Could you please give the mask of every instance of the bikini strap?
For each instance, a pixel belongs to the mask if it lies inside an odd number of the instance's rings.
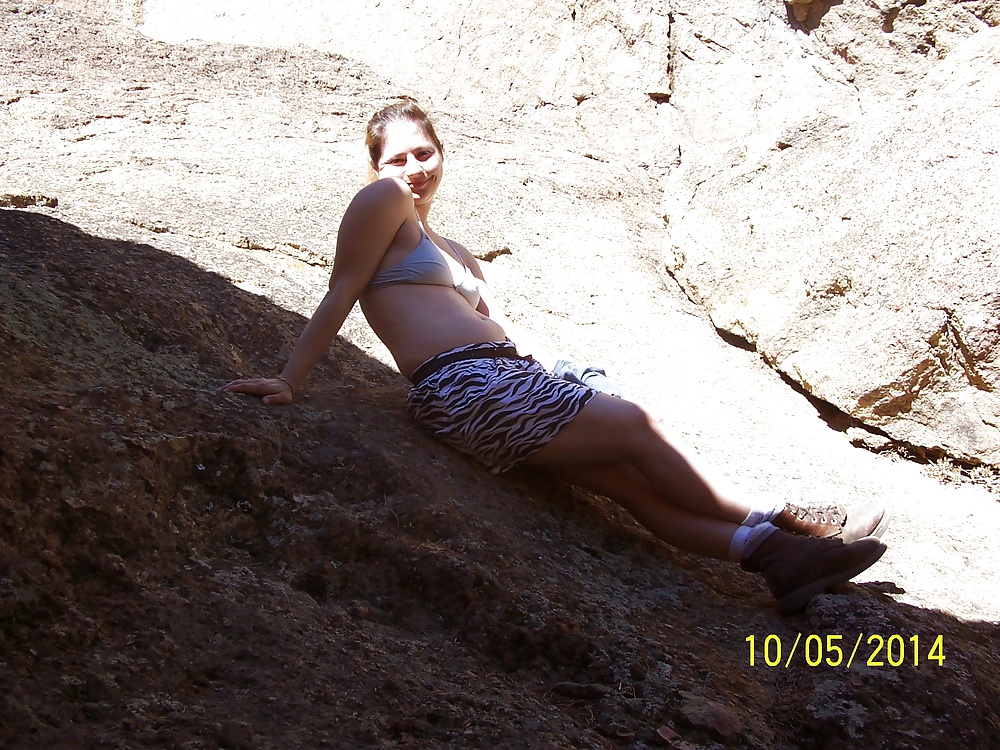
[[[465,262],[463,257],[460,251],[458,251],[454,244],[451,240],[444,236],[446,242],[456,256],[458,260],[467,271],[469,268]]]

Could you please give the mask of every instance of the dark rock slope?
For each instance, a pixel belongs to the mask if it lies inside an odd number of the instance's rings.
[[[292,342],[302,318],[156,247],[97,238],[49,216],[10,208],[0,211],[0,430],[0,746],[9,747],[317,748],[322,747],[633,747],[665,745],[696,747],[989,747],[1000,715],[995,625],[964,623],[943,614],[895,603],[870,584],[822,598],[803,616],[776,617],[759,582],[730,565],[689,558],[657,544],[599,499],[580,496],[526,473],[499,481],[431,443],[405,420],[402,378],[348,345],[338,343],[301,405],[271,410],[214,389],[233,373],[276,368],[276,344]],[[772,634],[783,640],[786,660],[798,633],[843,637],[847,648],[864,635],[851,668],[808,665],[803,641],[787,667],[767,667],[777,656]],[[891,656],[868,636],[903,635]],[[749,664],[748,636],[758,639],[754,665]],[[939,635],[945,660],[929,658]]]
[[[1000,707],[996,624],[976,623],[894,601],[898,587],[875,582],[847,586],[793,618],[777,617],[760,582],[731,565],[692,558],[660,545],[605,501],[566,489],[527,472],[498,479],[439,447],[413,427],[403,414],[404,381],[370,354],[339,339],[295,406],[278,409],[216,391],[234,375],[274,372],[303,324],[301,284],[254,258],[309,222],[330,225],[319,208],[261,218],[270,190],[238,170],[213,172],[206,146],[192,158],[165,158],[175,117],[205,140],[222,138],[183,97],[186,86],[218,109],[273,90],[275,111],[303,113],[321,90],[325,109],[360,117],[365,86],[391,93],[360,68],[326,56],[224,47],[172,48],[66,13],[0,2],[4,57],[0,139],[19,150],[0,154],[5,182],[0,215],[0,742],[2,748],[684,748],[978,748],[994,746]],[[246,118],[224,122],[240,136],[220,145],[265,143],[249,131],[269,113],[258,101]],[[896,527],[895,566],[914,568],[926,547],[910,545],[910,523]],[[170,163],[175,181],[153,175],[125,201],[126,188],[145,160]],[[225,278],[169,252],[183,235]],[[639,327],[619,297],[609,297],[606,315]],[[41,159],[63,164],[63,175],[31,179]],[[356,131],[327,111],[331,141]],[[981,591],[955,577],[958,600],[975,603]],[[239,239],[239,228],[272,227],[276,236]],[[953,554],[988,559],[993,550],[957,545]],[[274,183],[287,188],[279,159],[266,165]],[[853,662],[835,667],[838,636]],[[23,133],[24,123],[40,121],[56,132]],[[118,126],[132,129],[117,142],[101,135]],[[143,125],[168,124],[141,143]],[[250,198],[236,202],[231,187],[226,175]],[[534,195],[550,194],[559,183],[545,182]],[[121,239],[130,230],[153,245]],[[236,156],[252,163],[258,154],[248,148]],[[86,232],[64,219],[84,216]],[[718,418],[735,425],[734,408]]]

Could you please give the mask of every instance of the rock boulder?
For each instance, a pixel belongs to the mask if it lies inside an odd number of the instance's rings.
[[[803,120],[758,156],[739,149],[700,175],[690,170],[674,192],[666,263],[691,296],[708,309],[716,326],[753,341],[765,359],[816,396],[901,441],[974,461],[1000,464],[1000,407],[997,357],[1000,344],[1000,232],[994,208],[1000,196],[996,104],[1000,90],[1000,33],[990,29],[961,40],[914,88],[866,108],[862,117],[819,116]]]

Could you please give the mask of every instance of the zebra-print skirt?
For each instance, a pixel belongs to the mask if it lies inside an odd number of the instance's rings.
[[[424,363],[433,369],[434,361],[462,351],[486,357],[450,362],[423,379],[408,392],[407,411],[423,427],[449,445],[483,463],[495,473],[506,472],[541,448],[575,417],[596,392],[586,386],[560,379],[550,374],[538,362],[492,355],[493,351],[510,346],[509,342],[487,342],[460,347],[442,353]]]

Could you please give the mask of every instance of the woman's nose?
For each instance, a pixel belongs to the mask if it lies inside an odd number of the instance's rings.
[[[409,175],[415,175],[423,172],[423,168],[419,161],[412,155],[407,158],[406,169],[406,173]]]

